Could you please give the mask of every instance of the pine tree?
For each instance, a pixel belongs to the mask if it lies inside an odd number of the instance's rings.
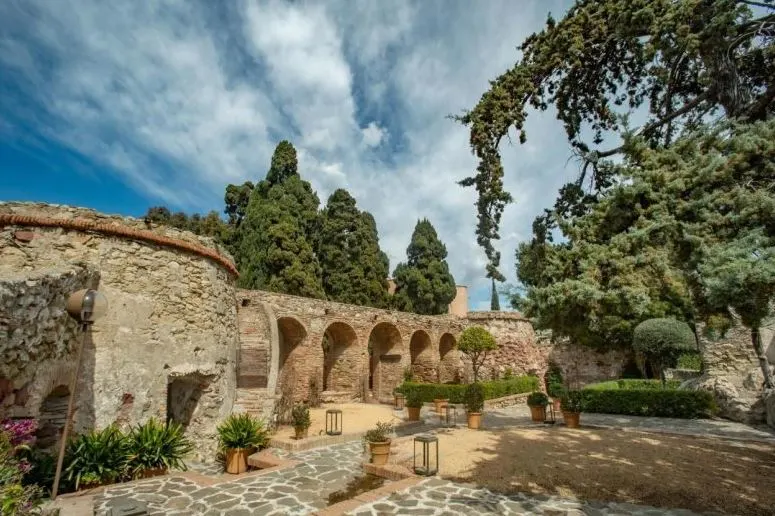
[[[499,297],[496,289],[495,278],[492,278],[492,283],[491,290],[492,288],[491,297],[491,304],[490,309],[493,311],[500,311]]]
[[[455,281],[445,260],[447,253],[445,245],[440,241],[432,224],[426,218],[417,222],[410,244],[407,249],[407,262],[398,265],[394,273],[394,280],[396,284],[396,291],[393,297],[394,306],[401,310],[423,314],[434,315],[446,313],[450,302],[454,299],[456,292]]]
[[[323,285],[328,299],[346,303],[379,307],[384,307],[387,303],[387,277],[389,272],[387,257],[379,248],[376,225],[372,216],[366,212],[361,212],[357,209],[355,200],[345,189],[338,189],[329,198],[321,217],[321,225],[318,237],[318,256],[322,270]]]

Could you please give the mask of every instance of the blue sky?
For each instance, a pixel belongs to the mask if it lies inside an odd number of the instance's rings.
[[[490,81],[517,60],[516,46],[530,33],[540,29],[550,10],[557,18],[568,8],[569,1],[429,1],[269,2],[256,1],[214,2],[178,0],[159,2],[4,0],[0,3],[0,200],[33,200],[90,207],[104,212],[140,216],[149,206],[162,204],[188,212],[221,211],[225,185],[264,177],[274,145],[287,138],[299,149],[301,175],[312,183],[323,202],[334,189],[345,186],[375,218],[392,268],[403,259],[416,219],[428,216],[448,247],[450,267],[458,283],[469,285],[471,309],[489,308],[489,283],[484,277],[484,257],[475,240],[474,192],[456,185],[477,166],[468,146],[466,129],[445,117],[473,106]],[[527,127],[529,143],[504,147],[507,186],[517,200],[504,213],[501,245],[503,271],[514,281],[514,249],[519,241],[529,238],[533,217],[552,203],[558,187],[576,173],[562,128],[550,112],[534,115]]]

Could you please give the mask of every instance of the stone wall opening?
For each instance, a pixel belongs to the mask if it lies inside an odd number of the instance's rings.
[[[370,358],[369,363],[369,386],[374,396],[379,400],[392,399],[393,389],[401,383],[403,372],[401,366],[401,344],[402,340],[400,332],[394,324],[382,322],[373,327],[369,336],[368,349]]]
[[[441,337],[439,345],[439,354],[438,381],[441,383],[459,383],[462,379],[460,373],[460,354],[456,347],[456,339],[451,333],[444,333]]]
[[[284,386],[288,392],[280,394],[289,395],[295,399],[302,394],[303,388],[301,375],[296,372],[299,362],[305,360],[302,347],[307,336],[307,332],[303,325],[296,319],[292,317],[280,317],[277,322],[278,326],[279,348],[278,373],[278,386]]]
[[[168,385],[167,396],[167,421],[171,423],[176,423],[181,425],[184,429],[188,429],[194,419],[204,390],[207,386],[206,382],[192,375],[187,375],[173,379]]]
[[[432,342],[428,333],[422,330],[417,330],[413,334],[410,341],[410,365],[412,373],[414,379],[425,382],[435,382],[437,378],[436,361],[434,356]]]
[[[36,432],[36,443],[39,448],[44,449],[52,448],[58,443],[65,425],[70,392],[68,387],[64,385],[59,385],[53,389],[43,401],[40,408],[38,419],[38,428]]]
[[[357,336],[353,328],[346,323],[334,322],[325,331],[322,345],[324,354],[323,379],[323,391],[329,391],[358,393],[362,367],[360,359],[360,352],[357,345]]]

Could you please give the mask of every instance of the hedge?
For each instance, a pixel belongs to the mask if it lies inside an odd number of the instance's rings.
[[[587,385],[583,390],[631,390],[654,389],[663,390],[662,380],[635,379],[619,379]],[[681,382],[677,380],[666,380],[666,389],[673,390],[677,389]]]
[[[396,390],[406,395],[411,391],[418,392],[425,403],[441,398],[449,399],[450,403],[464,403],[464,397],[467,384],[441,384],[405,382]],[[515,378],[480,382],[484,389],[485,399],[493,399],[515,394],[527,393],[539,390],[539,378],[534,376],[520,376]]]
[[[706,418],[712,416],[716,409],[712,395],[705,391],[676,390],[668,389],[632,389],[610,390],[583,389],[583,412],[659,417],[688,418]]]

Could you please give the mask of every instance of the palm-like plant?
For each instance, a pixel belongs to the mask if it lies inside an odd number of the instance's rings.
[[[106,484],[121,480],[128,474],[128,440],[116,426],[112,425],[102,430],[94,430],[82,435],[77,436],[68,443],[65,472],[69,481],[75,483],[76,490],[84,483],[91,484],[95,483]]]
[[[246,413],[232,414],[218,426],[217,430],[219,435],[220,444],[223,449],[229,449],[262,448],[269,442],[268,432],[262,421]]]
[[[129,467],[133,477],[137,478],[147,471],[157,469],[174,469],[187,470],[183,458],[193,450],[193,443],[184,434],[183,427],[176,423],[168,423],[164,424],[153,418],[147,422],[132,429],[128,437]]]

